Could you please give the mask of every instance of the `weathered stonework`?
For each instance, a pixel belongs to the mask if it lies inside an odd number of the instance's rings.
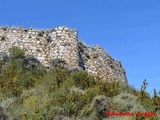
[[[94,47],[85,46],[85,45],[78,40],[78,34],[76,30],[72,30],[66,27],[58,27],[51,30],[37,30],[31,29],[15,28],[1,27],[0,30],[0,57],[2,57],[5,53],[8,54],[8,50],[13,46],[17,46],[25,50],[25,54],[33,56],[39,60],[42,64],[43,65],[47,67],[50,67],[50,61],[58,58],[63,60],[69,65],[76,67],[78,67],[90,73],[95,75],[99,75],[104,78],[111,80],[115,79],[119,81],[126,82],[127,82],[125,71],[122,66],[120,62],[114,59],[102,48],[98,46]]]

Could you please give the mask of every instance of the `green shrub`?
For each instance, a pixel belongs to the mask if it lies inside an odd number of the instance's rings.
[[[71,75],[72,78],[74,79],[76,87],[79,87],[84,90],[85,89],[86,89],[95,85],[96,84],[95,79],[94,77],[90,75],[86,72],[82,71],[78,72],[73,72]]]
[[[6,91],[7,94],[7,91],[12,93],[13,94],[17,96],[17,95],[21,94],[22,89],[21,82],[21,77],[23,70],[22,65],[23,67],[23,61],[21,59],[18,59],[14,60],[10,62],[4,66],[0,76],[1,76],[1,80],[0,81],[2,90]]]
[[[19,58],[23,57],[25,52],[23,51],[25,50],[21,50],[19,47],[13,46],[13,47],[9,49],[11,59],[18,58]]]
[[[27,63],[28,64],[29,64],[32,66],[34,64],[34,67],[29,67],[29,69],[26,69],[26,63],[25,62],[26,58],[22,55],[24,55],[24,51],[19,49],[18,47],[12,47],[10,50],[10,52],[9,61],[8,61],[4,64],[1,66],[0,75],[0,85],[2,92],[8,96],[13,96],[11,95],[18,96],[22,93],[23,89],[28,89],[34,86],[36,82],[37,83],[41,83],[40,82],[42,79],[43,75],[45,72],[45,71],[41,65],[36,63],[36,61],[34,62],[32,60],[32,65],[31,63]]]
[[[107,96],[100,95],[95,97],[91,100],[93,101],[89,103],[91,104],[89,104],[82,110],[81,117],[87,116],[94,117],[92,116],[96,117],[93,119],[98,118],[100,119],[105,118],[106,114],[106,111],[109,110],[110,110],[110,98],[105,97]]]
[[[138,103],[137,102],[137,97],[132,94],[128,93],[122,93],[118,95],[114,97],[113,96],[113,100],[112,109],[115,110],[116,110],[120,112],[125,111],[123,112],[131,111],[135,112],[140,111],[145,111],[145,109]]]
[[[78,114],[79,111],[84,104],[83,103],[83,97],[84,99],[83,95],[84,97],[83,92],[81,95],[80,92],[74,91],[76,90],[71,89],[73,85],[74,85],[72,80],[67,80],[64,82],[63,83],[60,88],[55,91],[53,95],[52,93],[52,105],[56,107],[59,107],[57,106],[64,108],[65,112],[64,116],[65,115],[70,116],[74,115],[73,116]]]
[[[134,116],[131,117],[138,120],[144,119],[144,117],[142,116],[136,116],[136,113],[140,111],[141,112],[146,112],[146,111],[141,105],[138,101],[136,96],[132,94],[128,93],[122,93],[118,95],[114,97],[113,96],[112,103],[111,107],[113,111],[123,112],[127,112],[129,111],[134,113]]]
[[[23,91],[19,99],[20,99],[20,104],[21,102],[20,106],[21,110],[20,108],[19,113],[17,116],[21,116],[24,119],[42,119],[45,115],[50,116],[51,116],[50,113],[51,112],[50,108],[51,104],[51,100],[48,94],[46,94],[46,91],[44,87],[45,86],[37,85],[36,84],[35,88],[33,88],[29,90],[23,90]],[[47,113],[49,114],[46,114]]]
[[[101,81],[103,80],[100,80],[96,82],[97,87],[99,87],[101,92],[99,93],[102,95],[104,95],[111,98],[114,96],[115,96],[121,93],[122,90],[119,84],[120,83],[115,81],[115,80],[110,82],[107,80],[103,81],[105,80]]]
[[[160,95],[159,97],[156,91],[156,89],[154,89],[154,94],[152,98],[152,102],[154,107],[154,111],[158,112],[159,111],[160,113]]]
[[[54,70],[53,71],[53,75],[57,84],[58,87],[60,87],[63,82],[69,77],[69,73],[68,70],[64,69],[56,69]]]

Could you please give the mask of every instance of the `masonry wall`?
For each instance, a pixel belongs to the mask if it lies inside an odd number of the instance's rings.
[[[56,58],[64,60],[66,63],[72,66],[81,68],[81,69],[85,70],[90,73],[95,75],[99,75],[104,78],[110,80],[111,80],[115,79],[119,81],[126,82],[127,80],[125,72],[120,62],[113,59],[103,48],[96,46],[98,47],[92,47],[86,46],[78,40],[78,34],[76,30],[72,30],[66,27],[59,27],[49,30],[37,30],[33,29],[15,28],[1,27],[0,30],[0,56],[1,58],[4,54],[8,54],[8,50],[13,46],[17,46],[25,50],[25,54],[28,55],[36,57],[42,64],[43,65],[47,67],[50,67],[50,61],[56,59]]]
[[[30,55],[36,57],[43,65],[48,66],[51,59],[57,59],[55,58],[63,59],[68,63],[69,63],[72,65],[78,65],[79,61],[78,60],[78,49],[77,42],[78,44],[77,35],[77,31],[73,30],[69,30],[68,28],[64,27],[60,27],[47,31],[30,29],[14,28],[1,28],[0,31],[0,50],[1,52],[4,51],[8,53],[8,49],[12,47],[13,46],[17,46],[25,50],[26,51],[26,55]]]

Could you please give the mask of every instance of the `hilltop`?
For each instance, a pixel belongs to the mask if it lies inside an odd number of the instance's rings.
[[[9,54],[8,50],[13,46],[17,46],[25,50],[25,55],[30,57],[34,57],[39,60],[42,65],[48,68],[58,59],[63,60],[68,68],[76,71],[80,71],[82,70],[86,71],[91,74],[95,75],[99,75],[102,78],[110,80],[115,80],[125,82],[127,82],[126,73],[121,63],[110,56],[104,49],[99,46],[93,47],[84,45],[78,38],[78,32],[77,30],[73,30],[67,27],[61,26],[62,27],[58,27],[48,30],[36,30],[32,28],[28,29],[22,28],[17,28],[1,27],[0,30],[0,55],[1,59],[4,56]]]
[[[66,27],[60,27],[49,30],[39,30],[19,28],[15,28],[1,27],[0,30],[0,101],[0,119],[7,120],[7,119],[22,120],[97,120],[110,120],[112,119],[117,120],[121,119],[128,120],[142,120],[146,119],[153,120],[159,120],[160,116],[160,97],[154,88],[154,95],[152,99],[146,91],[147,83],[145,79],[140,90],[138,90],[128,84],[124,70],[121,63],[111,57],[103,48],[96,46],[97,47],[92,47],[85,45],[78,40],[78,33],[76,30],[72,30]],[[125,112],[129,111],[133,113],[133,116],[107,116],[108,111]],[[145,112],[151,111],[155,114],[152,116],[146,116]],[[144,114],[137,116],[136,115],[139,111]]]

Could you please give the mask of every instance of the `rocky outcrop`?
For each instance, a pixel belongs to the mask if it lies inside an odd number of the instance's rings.
[[[0,57],[4,57],[2,56],[9,54],[8,51],[12,46],[17,46],[25,50],[25,54],[33,56],[39,60],[44,66],[49,68],[51,65],[51,61],[57,59],[61,59],[65,61],[68,65],[78,69],[81,69],[86,71],[92,74],[101,76],[103,78],[110,80],[114,80],[114,79],[118,81],[127,82],[125,71],[122,66],[120,62],[114,59],[102,48],[98,46],[94,47],[85,46],[83,43],[78,40],[78,33],[76,30],[72,30],[66,27],[59,27],[49,30],[40,30],[19,28],[15,28],[1,27],[0,30]]]

